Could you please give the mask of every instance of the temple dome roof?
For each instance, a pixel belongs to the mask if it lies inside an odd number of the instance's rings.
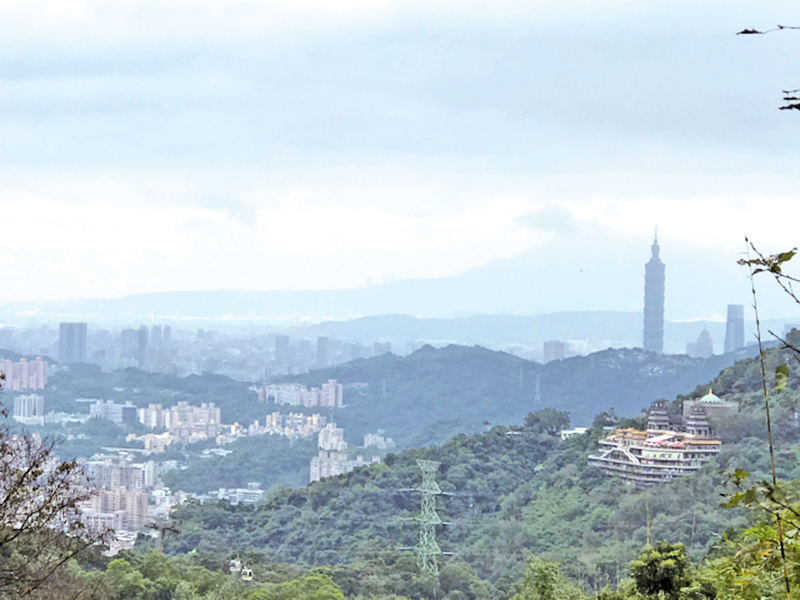
[[[713,394],[711,390],[709,390],[708,394],[702,397],[697,403],[704,404],[722,404],[725,402],[717,396]]]

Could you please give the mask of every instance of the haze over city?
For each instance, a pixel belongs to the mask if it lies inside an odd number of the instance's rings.
[[[800,169],[797,62],[800,9],[796,3],[663,0],[0,0],[0,542],[0,600],[710,600],[791,598],[800,583],[800,293],[796,254]]]

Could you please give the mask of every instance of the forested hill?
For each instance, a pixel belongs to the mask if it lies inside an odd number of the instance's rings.
[[[426,346],[404,358],[388,354],[283,379],[317,386],[330,378],[345,383],[345,408],[326,414],[344,428],[346,441],[359,446],[365,433],[382,429],[404,448],[443,442],[457,434],[485,431],[489,424],[520,424],[527,413],[551,406],[569,413],[572,425],[589,425],[597,413],[613,408],[619,416],[634,416],[658,398],[672,398],[714,378],[721,370],[733,362],[735,354],[695,360],[684,355],[658,355],[638,349],[614,349],[552,362],[544,365],[485,348],[453,345],[438,349]],[[220,406],[223,423],[249,423],[257,419],[263,423],[266,414],[274,410],[299,410],[295,407],[277,407],[260,403],[250,384],[207,373],[183,378],[133,369],[105,372],[92,365],[74,365],[51,376],[47,396],[48,409],[67,412],[88,411],[88,403],[76,403],[75,398],[98,398],[131,401],[139,407],[154,403],[170,406],[181,400],[194,404],[213,402]],[[366,387],[346,384],[367,383]]]
[[[469,433],[483,430],[486,423],[518,424],[530,412],[546,407],[567,411],[574,425],[589,425],[596,414],[613,408],[619,416],[634,416],[656,399],[672,398],[712,379],[735,360],[735,355],[714,356],[708,359],[696,359],[683,355],[660,355],[637,349],[611,349],[585,356],[573,357],[543,365],[508,354],[483,348],[451,345],[440,349],[427,346],[405,357],[388,354],[284,379],[317,386],[330,378],[346,384],[358,382],[369,384],[366,390],[348,387],[345,392],[346,408],[335,415],[336,423],[345,428],[346,436],[355,443],[366,432],[381,428],[405,446],[442,442],[460,431]]]
[[[721,396],[741,401],[741,414],[719,425],[723,436],[722,454],[693,475],[652,490],[640,490],[603,475],[587,462],[587,454],[594,450],[606,424],[631,425],[608,414],[598,415],[589,433],[562,442],[558,437],[559,413],[549,408],[530,415],[521,426],[496,428],[473,436],[460,435],[441,446],[408,450],[388,456],[384,464],[358,469],[348,475],[327,479],[298,490],[278,490],[260,507],[231,506],[226,503],[188,504],[174,514],[182,532],[166,544],[171,553],[183,553],[196,549],[222,558],[237,551],[262,561],[285,561],[309,565],[335,564],[334,578],[356,578],[377,559],[386,582],[392,579],[392,564],[401,564],[406,548],[415,544],[419,496],[409,490],[419,485],[418,457],[442,462],[437,477],[443,491],[453,494],[439,499],[438,508],[443,520],[452,524],[439,528],[437,535],[442,549],[455,555],[441,558],[444,564],[466,563],[500,591],[521,575],[525,554],[532,553],[560,561],[563,571],[589,590],[616,583],[646,543],[648,512],[652,539],[684,543],[695,558],[707,556],[726,534],[732,540],[749,521],[744,512],[720,507],[723,477],[720,470],[747,469],[756,478],[766,477],[770,462],[765,440],[763,404],[758,402],[758,362],[748,358],[688,394],[697,396],[712,386]],[[773,398],[777,475],[787,479],[800,477],[794,446],[800,441],[800,428],[794,414],[800,393],[794,378],[785,391]],[[768,370],[787,359],[785,353],[773,349],[767,356]],[[392,593],[420,597],[397,583]],[[451,348],[442,354],[467,351]],[[387,365],[399,359],[385,357]]]

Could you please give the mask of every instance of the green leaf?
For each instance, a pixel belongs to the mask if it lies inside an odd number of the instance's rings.
[[[779,393],[783,391],[786,387],[788,383],[789,377],[789,369],[788,364],[784,363],[775,368],[776,392]]]
[[[734,508],[738,506],[740,502],[744,499],[746,493],[742,492],[737,492],[731,496],[729,501],[727,503],[723,504],[724,508]]]
[[[758,498],[758,490],[755,488],[751,488],[746,491],[744,495],[743,500],[745,504],[751,504],[755,502]]]

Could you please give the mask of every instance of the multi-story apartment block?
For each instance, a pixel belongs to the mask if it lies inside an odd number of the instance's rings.
[[[99,400],[90,406],[90,417],[95,418],[105,418],[119,425],[124,424],[134,424],[137,419],[137,409],[129,400],[124,404],[118,404],[110,400]]]
[[[162,405],[158,404],[149,404],[147,408],[138,408],[138,416],[139,422],[143,424],[150,429],[154,429],[164,427],[164,410]]]
[[[301,402],[303,406],[308,407],[315,407],[320,406],[321,394],[321,389],[314,387],[308,389],[304,389],[301,393]]]
[[[319,388],[313,387],[309,389],[304,385],[297,383],[272,384],[260,387],[258,391],[260,401],[265,402],[272,398],[275,404],[280,405],[315,407],[343,407],[343,385],[334,380],[330,380]]]
[[[318,456],[312,458],[310,465],[310,482],[314,482],[324,478],[331,477],[347,473],[352,469],[346,453],[331,451],[320,449]]]
[[[138,410],[139,421],[150,428],[159,428],[163,427],[169,430],[170,438],[183,443],[202,440],[218,436],[222,430],[220,408],[213,403],[204,403],[199,406],[189,405],[185,400],[172,407],[166,408],[158,404],[152,404]]]
[[[347,444],[343,438],[343,429],[336,427],[335,423],[331,422],[320,430],[318,440],[318,448],[329,451],[343,452],[347,450]]]
[[[258,482],[248,482],[246,488],[229,489],[221,488],[217,493],[217,497],[222,500],[227,500],[231,505],[242,504],[256,504],[262,500],[264,493]]]
[[[343,407],[343,384],[337,383],[337,380],[330,380],[322,385],[320,392],[319,406],[328,407]]]
[[[331,477],[348,473],[360,466],[368,466],[369,463],[364,461],[364,457],[360,455],[354,460],[349,460],[345,453],[320,450],[318,456],[312,458],[310,465],[310,482],[314,482],[324,478]],[[380,462],[379,457],[373,456],[371,463],[376,463]]]
[[[41,390],[45,388],[47,384],[47,363],[38,356],[34,360],[28,361],[23,358],[18,362],[14,362],[7,360],[0,362],[0,370],[5,376],[5,382],[4,387],[9,390],[16,391]]]
[[[298,383],[289,383],[285,384],[272,384],[262,387],[263,393],[263,402],[272,398],[275,404],[282,405],[300,406],[303,405],[303,392],[306,391],[306,387]],[[260,394],[258,399],[262,399],[262,394]]]
[[[265,429],[267,433],[283,435],[290,437],[309,437],[318,432],[325,426],[326,418],[318,414],[306,415],[299,413],[282,414],[277,411],[267,415]]]
[[[221,410],[213,403],[203,403],[199,406],[190,405],[185,401],[180,401],[175,406],[166,408],[159,404],[149,404],[147,408],[139,408],[138,413],[139,422],[150,428],[171,428],[199,425],[214,425],[219,426],[221,422]]]
[[[110,490],[98,490],[82,507],[81,512],[83,521],[92,527],[110,527],[116,530],[135,531],[141,530],[144,526],[147,518],[148,498],[146,493],[139,491],[130,491],[123,487]]]
[[[123,487],[132,491],[144,491],[147,486],[147,472],[148,468],[146,464],[116,464],[111,460],[97,461],[87,463],[87,472],[98,488],[109,490]],[[153,477],[151,473],[150,479],[152,484]],[[150,462],[151,468],[151,472],[153,463]]]
[[[392,438],[386,438],[379,433],[369,433],[364,436],[363,445],[364,448],[370,447],[374,447],[381,450],[389,449],[395,446],[395,443]]]
[[[20,395],[14,398],[13,416],[18,422],[29,425],[44,425],[45,420],[44,405],[44,397],[36,394],[30,394],[28,395]]]
[[[324,478],[348,473],[358,466],[366,464],[361,456],[355,461],[347,459],[347,444],[343,438],[343,429],[337,427],[332,421],[319,431],[318,445],[319,451],[317,456],[313,457],[310,464],[310,481],[314,482]]]
[[[167,447],[170,446],[173,440],[169,433],[155,434],[149,433],[144,436],[144,449],[148,452],[157,453],[161,453],[165,452]]]

